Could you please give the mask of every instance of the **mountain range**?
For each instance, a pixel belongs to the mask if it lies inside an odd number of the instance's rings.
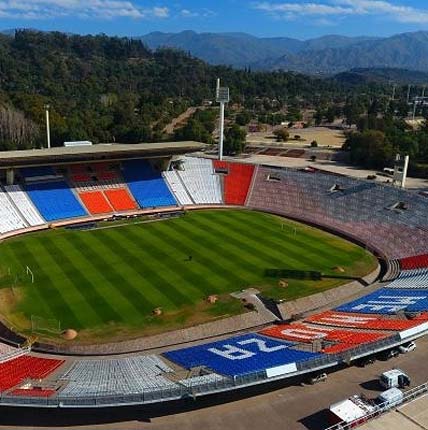
[[[335,35],[329,35],[303,41],[291,38],[260,38],[244,33],[198,33],[191,31],[184,31],[179,33],[166,33],[156,32],[150,33],[140,38],[151,49],[166,47],[181,49],[211,64],[223,64],[239,68],[248,67],[259,70],[286,70],[312,74],[331,75],[357,68],[396,68],[423,71],[428,71],[428,32],[422,31],[410,33],[404,33],[382,38],[366,37],[350,37]]]

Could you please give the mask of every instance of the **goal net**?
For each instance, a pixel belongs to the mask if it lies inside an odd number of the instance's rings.
[[[31,315],[31,327],[32,333],[41,333],[46,332],[54,334],[59,334],[62,332],[61,327],[61,321],[53,318],[45,318],[35,315]]]

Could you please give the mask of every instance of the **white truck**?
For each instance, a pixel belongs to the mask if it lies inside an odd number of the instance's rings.
[[[400,369],[392,369],[381,374],[379,378],[379,382],[382,387],[387,390],[391,388],[404,388],[409,386],[411,381],[409,376]]]

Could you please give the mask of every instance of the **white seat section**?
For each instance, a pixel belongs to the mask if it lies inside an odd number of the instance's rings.
[[[36,226],[44,224],[45,222],[33,204],[28,196],[19,185],[12,185],[4,187],[9,196],[26,220],[30,226]]]
[[[428,289],[428,269],[413,269],[415,270],[402,271],[397,279],[392,282],[392,283],[387,285],[388,288],[403,289]]]
[[[167,171],[162,173],[170,188],[180,205],[191,205],[194,203],[187,192],[176,171]]]
[[[12,204],[4,191],[0,188],[0,233],[5,233],[27,227],[25,222]]]
[[[213,160],[193,157],[184,157],[183,162],[183,170],[177,171],[185,186],[190,195],[196,204],[218,204],[222,203],[222,195],[220,177],[214,173],[212,161]]]
[[[67,383],[65,387],[60,393],[60,397],[84,397],[135,394],[151,391],[155,391],[167,388],[177,387],[177,384],[162,375],[173,371],[158,356],[151,355],[149,356],[139,356],[127,358],[92,360],[82,360],[76,361],[70,369],[62,376],[61,380]]]

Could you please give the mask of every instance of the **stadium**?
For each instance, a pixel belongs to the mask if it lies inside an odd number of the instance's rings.
[[[428,333],[428,201],[425,195],[366,180],[359,180],[314,169],[295,169],[209,159],[200,154],[203,145],[193,142],[164,144],[102,145],[0,153],[0,233],[2,256],[0,264],[0,307],[2,317],[0,359],[0,405],[40,408],[95,408],[151,404],[200,397],[299,378],[348,365],[382,351],[387,351]]]

